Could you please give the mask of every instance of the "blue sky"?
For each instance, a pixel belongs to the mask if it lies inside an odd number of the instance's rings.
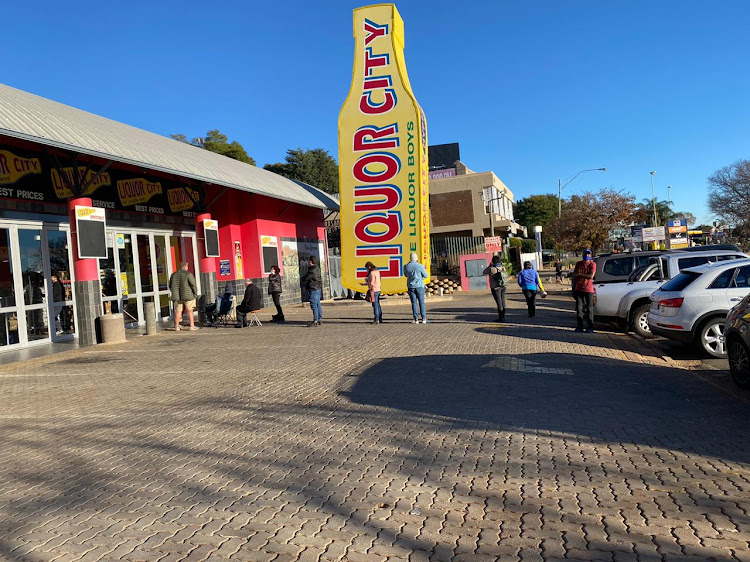
[[[410,0],[396,4],[405,21],[407,66],[414,91],[427,116],[430,144],[460,142],[462,159],[474,171],[493,170],[519,198],[532,194],[557,192],[558,178],[569,178],[581,169],[606,167],[609,171],[583,174],[566,188],[563,195],[609,186],[634,193],[638,200],[651,197],[649,170],[655,170],[656,197],[666,200],[668,184],[676,207],[707,221],[706,178],[718,168],[750,155],[750,3],[745,1],[531,1],[459,2]],[[314,3],[301,1],[214,3],[183,1],[109,3],[83,1],[65,5],[44,0],[33,5],[15,2],[4,7],[2,83],[161,134],[181,132],[193,138],[214,127],[242,143],[259,164],[281,161],[287,149],[322,147],[337,157],[337,115],[349,88],[353,56],[352,9],[365,4],[333,0]]]

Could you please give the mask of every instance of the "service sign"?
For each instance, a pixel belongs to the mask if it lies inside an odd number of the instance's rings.
[[[429,239],[427,136],[425,117],[412,92],[404,61],[404,25],[396,7],[390,3],[354,9],[355,52],[353,78],[348,97],[342,108],[339,119],[340,208],[342,248],[342,281],[344,286],[354,290],[362,290],[361,282],[367,274],[365,265],[369,260],[380,270],[382,293],[406,292],[406,283],[402,269],[411,252],[416,252],[429,274],[430,257]]]

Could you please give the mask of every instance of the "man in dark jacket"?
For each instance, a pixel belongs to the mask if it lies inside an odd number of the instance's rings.
[[[58,335],[63,333],[69,329],[70,325],[68,307],[55,305],[56,334]],[[53,303],[65,302],[65,289],[58,276],[53,274],[51,276]]]
[[[308,263],[308,271],[300,280],[309,293],[310,297],[310,306],[313,312],[313,322],[306,326],[311,327],[322,325],[322,308],[321,304],[322,294],[322,281],[320,269],[315,256],[310,256]]]
[[[505,321],[505,296],[508,283],[509,277],[505,269],[499,256],[493,256],[491,263],[483,272],[483,275],[488,275],[491,293],[496,303],[498,314],[498,321],[502,322]]]
[[[179,331],[182,317],[183,307],[186,311],[189,322],[190,330],[195,330],[199,329],[194,325],[194,319],[193,310],[196,306],[197,292],[197,287],[194,275],[188,269],[189,264],[186,262],[181,262],[180,269],[172,274],[169,281],[169,286],[171,294],[171,299],[175,304],[175,310],[174,325],[175,331]]]
[[[249,312],[258,312],[261,308],[261,291],[256,285],[255,286],[250,278],[245,281],[246,287],[242,302],[236,307],[237,317],[237,322],[236,327],[239,328],[247,327],[248,323],[246,319],[246,314]]]

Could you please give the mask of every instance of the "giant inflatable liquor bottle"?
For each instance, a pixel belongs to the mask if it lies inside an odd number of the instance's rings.
[[[428,271],[430,266],[427,137],[425,117],[411,89],[404,60],[404,24],[394,4],[381,4],[354,10],[355,57],[352,84],[339,118],[340,213],[342,254],[342,280],[345,287],[362,292],[362,283],[367,274],[365,265],[369,260],[380,270],[382,293],[406,292],[406,282],[402,270],[411,252],[415,252]]]

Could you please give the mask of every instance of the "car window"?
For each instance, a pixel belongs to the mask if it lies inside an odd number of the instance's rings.
[[[737,259],[743,258],[746,256],[740,255],[720,255],[722,256],[717,256],[717,261],[723,261]]]
[[[603,271],[605,274],[613,276],[627,276],[633,271],[633,261],[632,257],[628,256],[627,257],[611,259],[607,260],[604,266]]]
[[[701,275],[695,272],[682,272],[663,285],[661,289],[663,291],[681,291],[689,285]]]
[[[738,269],[737,274],[734,280],[733,287],[740,288],[746,288],[750,287],[750,266],[743,266]]]
[[[678,270],[682,271],[685,269],[702,265],[706,264],[710,261],[714,262],[718,260],[716,256],[691,256],[693,257],[680,258],[678,261]]]
[[[731,282],[733,277],[736,270],[735,268],[731,268],[721,273],[709,286],[709,289],[725,289],[729,288]]]
[[[637,256],[635,257],[636,263],[636,267],[640,266],[654,262],[655,258],[654,256]]]

